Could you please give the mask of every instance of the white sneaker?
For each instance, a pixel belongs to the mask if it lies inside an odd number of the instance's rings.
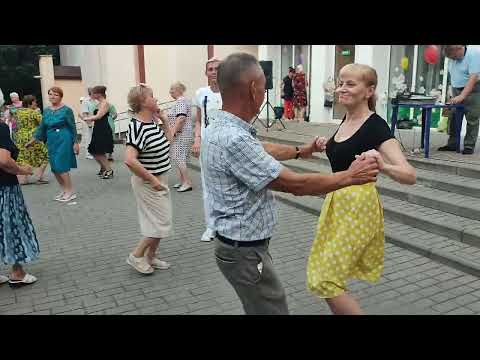
[[[213,240],[215,235],[213,230],[207,228],[205,232],[203,234],[201,238],[201,241],[208,242]]]
[[[165,270],[169,268],[170,266],[170,264],[168,262],[160,260],[156,258],[155,257],[152,261],[152,262],[151,266],[156,269]]]
[[[9,278],[5,276],[1,275],[0,276],[0,284],[1,284],[5,283],[9,281]]]
[[[88,155],[84,158],[91,160],[95,159],[94,158],[93,156],[89,154],[90,155]]]
[[[177,188],[176,189],[181,187],[183,185],[180,183],[178,183],[174,185],[173,188]]]
[[[62,193],[57,194],[54,199],[54,200],[59,201],[62,197],[63,199],[64,193],[65,192],[60,192]]]
[[[154,272],[153,268],[143,257],[139,258],[134,257],[131,253],[126,260],[127,264],[131,265],[134,269],[143,274],[150,274]]]
[[[69,196],[67,197],[62,196],[62,197],[58,199],[58,201],[63,202],[68,202],[77,198],[77,195],[74,193]]]

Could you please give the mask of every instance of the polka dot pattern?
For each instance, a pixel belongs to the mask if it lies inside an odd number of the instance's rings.
[[[347,290],[347,280],[356,279],[372,282],[378,281],[383,271],[384,257],[384,227],[383,210],[375,184],[368,184],[351,186],[328,194],[323,205],[317,228],[317,232],[308,261],[307,270],[307,284],[310,291],[322,298],[332,298],[340,295]]]

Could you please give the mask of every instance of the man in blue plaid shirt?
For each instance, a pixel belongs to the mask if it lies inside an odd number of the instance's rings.
[[[264,100],[265,86],[265,76],[255,56],[243,53],[229,55],[218,67],[217,78],[223,102],[222,110],[212,111],[210,117],[214,119],[206,129],[201,144],[201,161],[205,179],[205,189],[211,202],[208,216],[216,229],[215,255],[218,266],[237,293],[247,314],[288,314],[285,292],[274,270],[268,248],[276,220],[276,213],[272,190],[287,192],[299,195],[313,195],[327,193],[347,186],[375,181],[379,169],[375,159],[362,156],[353,163],[349,170],[330,175],[314,174],[298,174],[282,166],[279,160],[311,157],[312,153],[321,149],[315,140],[301,147],[276,144],[261,143],[257,140],[255,129],[249,124],[258,112]]]

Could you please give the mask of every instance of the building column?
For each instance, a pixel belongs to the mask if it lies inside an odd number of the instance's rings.
[[[48,94],[48,90],[54,86],[55,80],[54,75],[53,60],[52,55],[40,55],[39,62],[39,72],[41,77],[40,80],[41,86],[42,100],[43,108],[49,107]]]
[[[145,70],[145,60],[144,49],[144,45],[137,45],[137,54],[139,81],[141,83],[146,83]]]
[[[309,86],[311,104],[310,105],[310,121],[317,123],[326,123],[332,121],[333,112],[332,108],[328,108],[324,107],[325,94],[323,85],[329,78],[334,76],[334,69],[335,45],[312,45],[311,50],[311,80]]]

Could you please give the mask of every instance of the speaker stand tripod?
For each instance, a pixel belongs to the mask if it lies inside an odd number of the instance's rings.
[[[269,91],[270,90],[266,89],[266,101],[264,105],[260,109],[259,113],[254,120],[251,125],[253,126],[254,123],[258,120],[266,129],[267,130],[273,126],[277,120],[280,121],[280,122],[284,129],[286,129],[286,128],[280,117],[277,119],[275,115],[275,111],[272,105],[269,101]],[[259,116],[265,107],[266,107],[267,114],[266,125],[260,118],[259,120]],[[270,108],[272,110],[274,115],[274,118],[271,123],[270,121],[269,115],[270,111],[269,113]]]

